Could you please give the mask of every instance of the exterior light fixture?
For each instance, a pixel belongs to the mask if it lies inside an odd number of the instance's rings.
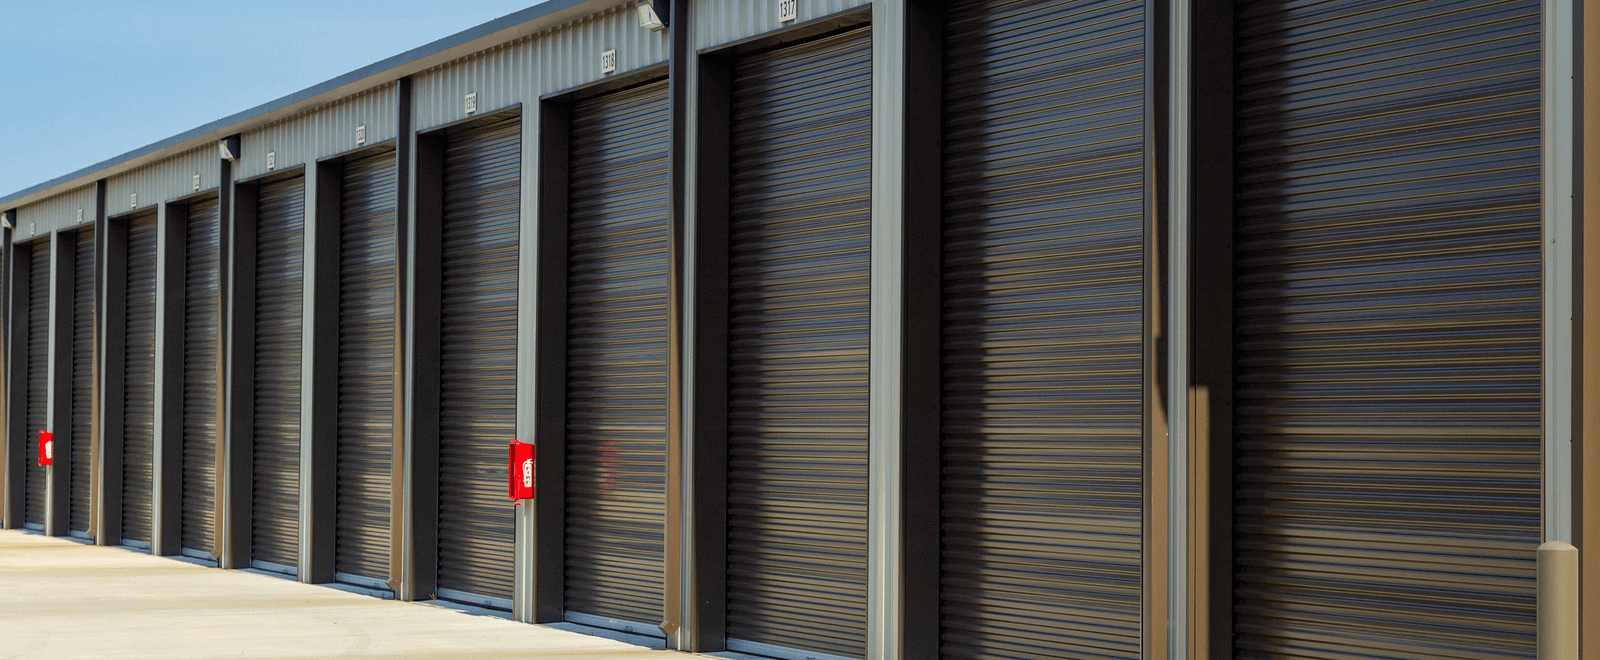
[[[670,17],[670,0],[647,0],[638,6],[639,23],[641,27],[656,31],[664,30],[669,25]]]
[[[236,135],[221,139],[219,142],[219,154],[222,159],[232,162],[236,162],[240,157],[241,153],[239,137]]]

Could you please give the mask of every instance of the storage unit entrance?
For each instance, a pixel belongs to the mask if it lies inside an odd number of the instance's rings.
[[[727,629],[729,649],[760,653],[778,647],[850,657],[865,656],[869,268],[871,105],[871,35],[863,28],[812,41],[744,56],[735,62],[733,71],[730,172],[728,354]]]
[[[567,265],[565,457],[565,609],[568,619],[613,627],[624,621],[633,632],[654,633],[662,617],[663,557],[666,493],[666,390],[668,266],[667,83],[663,81],[576,102],[571,109]]]
[[[293,574],[298,572],[299,542],[302,365],[305,216],[304,177],[297,174],[290,178],[259,184],[256,210],[254,388],[252,454],[251,565],[264,570]]]
[[[455,132],[446,137],[443,183],[442,298],[440,365],[440,405],[437,592],[439,597],[508,610],[511,606],[514,548],[514,509],[507,499],[504,466],[508,443],[515,438],[518,275],[522,139],[520,118],[509,118]]]
[[[1541,290],[1539,2],[1400,4],[1250,2],[1238,8],[1235,265],[1235,633],[1239,657],[1489,658],[1534,656],[1534,551],[1541,541]]]

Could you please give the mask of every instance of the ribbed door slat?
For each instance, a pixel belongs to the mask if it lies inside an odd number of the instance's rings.
[[[146,544],[151,543],[154,423],[156,284],[157,218],[152,214],[128,221],[125,297],[124,395],[123,410],[122,541]]]
[[[573,113],[570,166],[567,347],[565,604],[566,610],[642,624],[639,630],[651,631],[662,615],[666,431],[668,127],[665,81],[576,103]]]
[[[866,28],[743,58],[734,66],[730,243],[727,631],[729,638],[849,657],[865,656],[870,168],[871,134],[871,40]]]
[[[304,217],[304,178],[297,177],[261,185],[258,195],[256,261],[255,378],[253,453],[252,560],[271,570],[294,572],[297,565],[301,420]]]
[[[512,590],[514,545],[514,510],[507,497],[503,471],[508,443],[515,437],[516,351],[520,196],[521,122],[515,118],[460,132],[450,137],[446,152],[444,197],[440,439],[438,585],[450,595],[509,609]]]
[[[46,239],[32,244],[28,293],[27,398],[25,438],[26,453],[23,457],[24,473],[24,524],[42,525],[45,519],[47,482],[46,469],[37,464],[39,430],[48,430],[48,364],[50,240]]]
[[[1142,390],[1144,5],[1136,0],[963,2],[950,5],[946,33],[942,352],[942,656],[946,658],[1136,658],[1140,657]]]
[[[217,411],[219,387],[217,375],[219,348],[220,308],[220,204],[216,198],[191,204],[186,228],[185,271],[183,464],[181,544],[184,548],[211,553],[215,545],[215,526]]]
[[[341,201],[337,508],[335,573],[381,583],[389,579],[391,470],[394,447],[393,430],[395,363],[396,221],[396,186],[395,153],[390,151],[345,163]]]
[[[92,228],[73,233],[75,254],[74,267],[71,410],[72,440],[69,505],[69,527],[71,531],[87,534],[91,528],[90,510],[93,451],[93,374],[95,336],[95,235]]]
[[[1481,659],[1534,657],[1535,550],[1540,542],[1540,2],[1530,1],[1336,2],[1245,2],[1237,5],[1235,543],[1236,649],[1241,658]]]

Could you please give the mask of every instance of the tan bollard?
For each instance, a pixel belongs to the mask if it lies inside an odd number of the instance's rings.
[[[1537,554],[1537,660],[1579,660],[1579,550],[1566,542],[1547,542],[1538,547]]]

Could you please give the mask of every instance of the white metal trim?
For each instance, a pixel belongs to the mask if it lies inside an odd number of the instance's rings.
[[[1189,481],[1192,460],[1189,450],[1191,416],[1189,411],[1190,377],[1190,337],[1189,292],[1191,203],[1189,146],[1191,101],[1189,92],[1192,81],[1190,60],[1192,29],[1190,0],[1171,0],[1170,7],[1168,179],[1169,284],[1167,305],[1168,411],[1167,530],[1168,534],[1167,657],[1171,660],[1187,659],[1189,611],[1188,585]]]
[[[871,660],[899,660],[903,650],[900,643],[903,626],[900,604],[904,598],[903,549],[902,453],[903,431],[901,422],[904,345],[902,327],[904,320],[904,157],[904,99],[901,93],[906,69],[906,0],[881,0],[872,4],[871,143],[869,355],[869,486],[867,556],[866,657]]]
[[[1542,424],[1543,445],[1542,484],[1543,541],[1573,541],[1572,461],[1572,425],[1574,386],[1574,216],[1576,124],[1575,101],[1576,12],[1572,0],[1543,0],[1543,72],[1541,105],[1542,221]]]

